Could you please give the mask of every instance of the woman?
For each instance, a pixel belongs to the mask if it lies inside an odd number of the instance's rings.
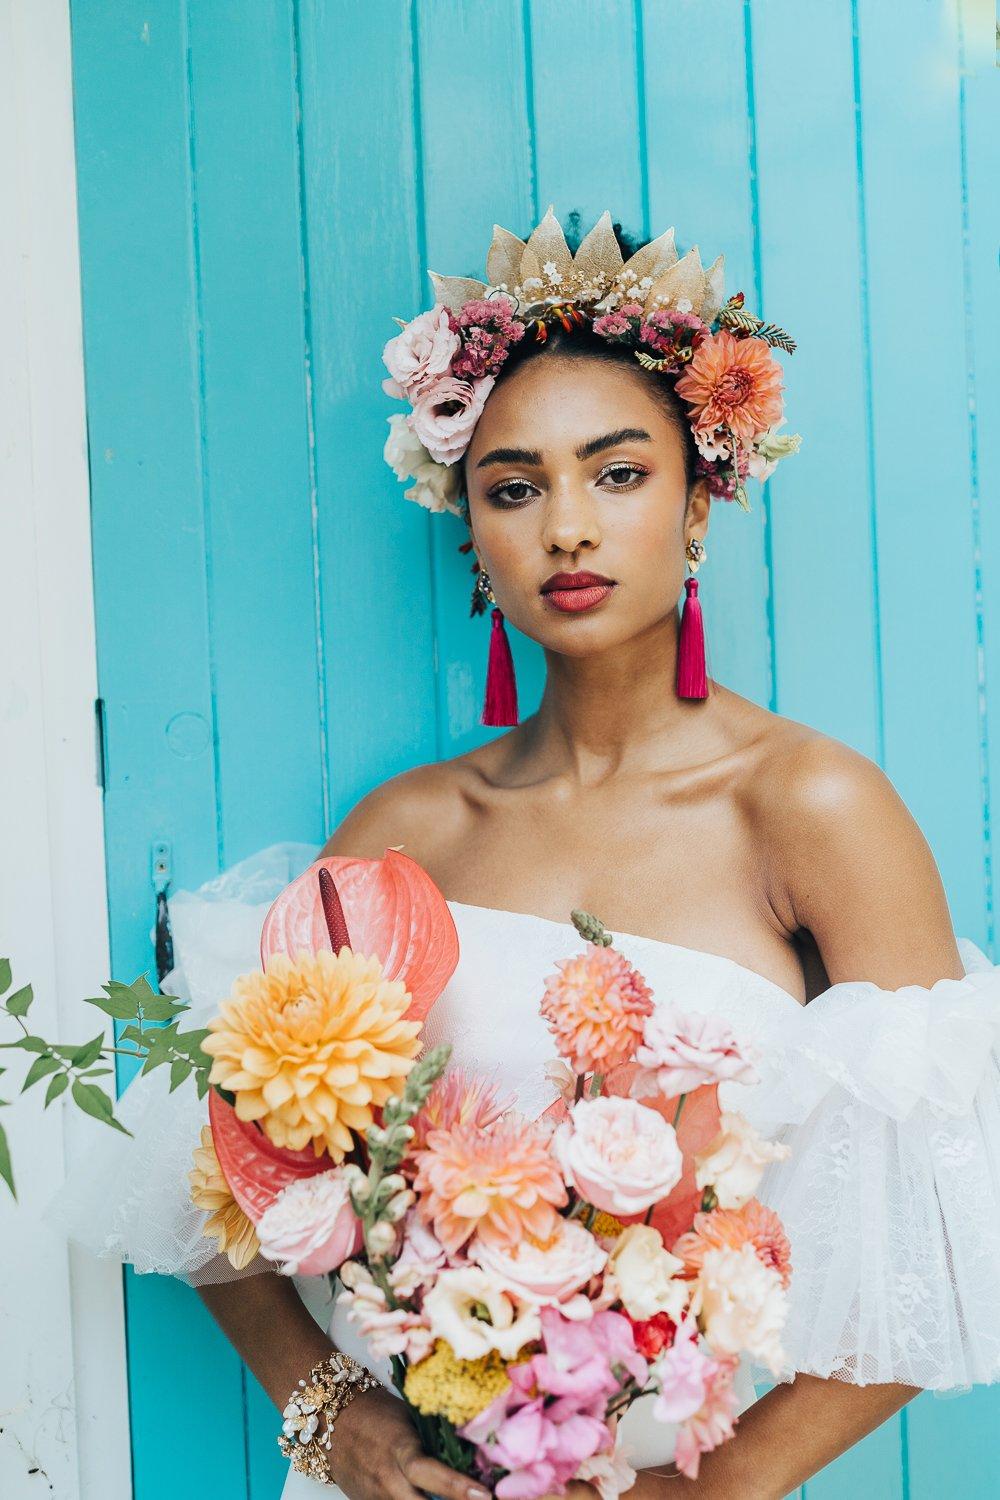
[[[776,1074],[760,1092],[761,1121],[795,1126],[791,1161],[770,1168],[759,1194],[782,1214],[794,1248],[792,1347],[798,1374],[758,1399],[746,1384],[736,1436],[703,1457],[696,1481],[673,1471],[663,1434],[636,1408],[627,1417],[637,1500],[668,1495],[782,1497],[881,1423],[923,1388],[1000,1378],[1000,1272],[950,1291],[947,1268],[913,1243],[913,1268],[935,1304],[924,1323],[898,1305],[899,1255],[937,1211],[925,1121],[942,1105],[931,1084],[930,1021],[978,1019],[974,1110],[968,1090],[961,1122],[995,1166],[1000,1142],[996,1055],[990,1049],[1000,1021],[1000,970],[953,930],[941,881],[926,840],[884,774],[865,757],[804,725],[775,715],[709,679],[704,693],[676,691],[681,626],[676,605],[688,561],[704,561],[712,495],[732,497],[752,463],[736,442],[739,408],[758,398],[767,417],[768,388],[730,385],[731,466],[693,426],[677,368],[651,368],[587,319],[551,318],[545,339],[515,335],[500,360],[465,372],[481,384],[472,399],[424,410],[417,499],[445,509],[460,495],[485,594],[494,601],[493,703],[513,697],[508,662],[496,641],[504,615],[544,649],[548,675],[538,711],[473,752],[397,775],[363,798],[332,834],[322,853],[375,858],[401,844],[429,873],[450,902],[463,950],[459,969],[433,1012],[433,1025],[471,1059],[493,1065],[536,1113],[544,1102],[541,1066],[552,1051],[530,1018],[547,965],[576,946],[567,913],[580,906],[599,914],[652,984],[728,1014],[766,1041]],[[423,1454],[401,1403],[383,1387],[359,1395],[337,1418],[330,1473],[349,1500],[477,1497],[483,1490]],[[198,1286],[201,1297],[278,1406],[332,1342],[289,1278],[267,1271]],[[424,339],[387,351],[391,392],[419,403],[454,353],[445,319]],[[991,1253],[1000,1245],[995,1171],[992,1197],[976,1196]],[[809,1004],[829,989],[816,1015],[829,1021],[823,1040],[801,1038]],[[203,941],[177,932],[180,968],[197,965]],[[890,1197],[899,1180],[916,1196],[909,1226]],[[544,244],[562,264],[549,213],[527,246]],[[364,1348],[335,1313],[333,1338],[364,1359]],[[283,1500],[312,1493],[315,1482],[290,1472]],[[852,1056],[878,1035],[868,1060],[861,1083],[851,1076]],[[916,1080],[912,1099],[888,1098],[904,1073]],[[570,1495],[597,1495],[594,1484],[577,1483]],[[895,1257],[882,1285],[873,1270]]]

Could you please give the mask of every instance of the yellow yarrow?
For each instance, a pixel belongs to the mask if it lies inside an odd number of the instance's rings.
[[[611,1238],[617,1238],[623,1233],[625,1225],[618,1219],[605,1211],[598,1211],[590,1227],[592,1233],[596,1236],[601,1236]]]
[[[410,1366],[405,1377],[404,1388],[407,1401],[424,1415],[441,1415],[457,1427],[470,1420],[482,1411],[510,1386],[505,1363],[495,1349],[475,1360],[458,1359],[445,1339],[436,1339],[432,1353],[416,1364]]]

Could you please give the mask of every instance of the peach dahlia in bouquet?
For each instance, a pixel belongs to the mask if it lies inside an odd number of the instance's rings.
[[[446,902],[420,866],[393,849],[380,860],[321,859],[279,896],[263,925],[261,972],[240,977],[206,1029],[210,1118],[191,1177],[192,1198],[211,1213],[205,1227],[237,1266],[257,1249],[284,1274],[328,1274],[371,1353],[386,1360],[429,1453],[513,1500],[563,1493],[573,1479],[587,1479],[605,1500],[631,1487],[635,1475],[616,1443],[617,1419],[640,1394],[653,1393],[653,1418],[676,1426],[674,1461],[681,1473],[696,1478],[701,1455],[733,1435],[737,1418],[733,1376],[743,1353],[779,1372],[790,1269],[789,1245],[777,1216],[752,1196],[767,1163],[789,1154],[717,1101],[720,1082],[756,1082],[753,1056],[719,1017],[680,1010],[654,993],[597,919],[582,910],[571,914],[584,945],[539,982],[539,1005],[559,1055],[547,1069],[560,1095],[538,1120],[525,1118],[484,1079],[449,1066],[449,1046],[423,1047],[420,1027],[458,962],[457,934]],[[289,1410],[282,1447],[293,1453],[298,1419]]]

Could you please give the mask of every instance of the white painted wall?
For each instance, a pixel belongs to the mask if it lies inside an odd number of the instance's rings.
[[[31,981],[37,994],[30,1018],[47,1037],[82,1041],[97,1030],[98,1013],[80,1002],[109,976],[101,797],[97,783],[93,709],[96,679],[75,187],[68,0],[0,0],[0,953],[13,961],[15,986]],[[5,1500],[127,1500],[131,1493],[121,1267],[66,1248],[38,1219],[38,1211],[100,1127],[61,1102],[42,1112],[43,1083],[14,1107],[0,1111],[12,1145],[20,1202],[16,1208],[0,1184],[0,1495]],[[17,1099],[23,1053],[1,1052],[0,1097]],[[0,1042],[13,1036],[13,1023],[0,1018]]]

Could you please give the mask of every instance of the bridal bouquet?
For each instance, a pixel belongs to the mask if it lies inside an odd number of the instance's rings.
[[[458,963],[458,935],[447,903],[421,865],[391,848],[382,859],[320,859],[280,894],[263,922],[260,969],[240,976],[203,1029],[179,1031],[183,1003],[144,984],[109,984],[93,1004],[128,1024],[111,1047],[99,1036],[78,1046],[57,1046],[27,1031],[28,986],[6,1006],[35,1057],[26,1085],[45,1075],[88,1111],[119,1130],[110,1098],[91,1080],[106,1051],[141,1058],[144,1072],[169,1064],[171,1091],[191,1077],[208,1109],[189,1179],[192,1201],[208,1214],[203,1229],[238,1270],[260,1255],[286,1274],[327,1275],[340,1282],[348,1316],[388,1368],[429,1453],[513,1500],[562,1493],[571,1479],[587,1479],[606,1500],[631,1486],[635,1475],[616,1443],[617,1421],[636,1398],[649,1395],[652,1418],[676,1426],[674,1461],[683,1474],[697,1478],[700,1456],[733,1435],[736,1421],[734,1374],[743,1353],[778,1372],[791,1269],[789,1244],[776,1215],[752,1197],[767,1162],[788,1156],[788,1147],[763,1140],[740,1115],[719,1106],[719,1083],[756,1081],[753,1056],[720,1019],[660,1003],[596,917],[571,913],[584,947],[539,980],[539,1005],[559,1056],[548,1065],[555,1101],[537,1121],[518,1114],[488,1080],[448,1067],[450,1046],[427,1047],[422,1026]],[[287,1457],[313,1438],[318,1420],[305,1392],[286,1411],[282,1446]]]
[[[242,976],[208,1025],[209,1119],[191,1178],[194,1201],[212,1212],[205,1228],[238,1265],[260,1253],[285,1273],[337,1275],[350,1317],[375,1354],[389,1360],[395,1387],[408,1404],[428,1452],[514,1500],[562,1492],[571,1479],[587,1479],[607,1498],[630,1486],[635,1475],[614,1445],[617,1419],[639,1395],[653,1394],[652,1416],[677,1426],[675,1463],[696,1478],[700,1456],[734,1434],[733,1375],[743,1352],[779,1371],[791,1256],[779,1219],[752,1196],[766,1163],[789,1152],[760,1138],[741,1116],[719,1108],[720,1081],[756,1081],[752,1058],[720,1020],[654,1003],[650,989],[593,916],[571,914],[585,946],[540,983],[540,1006],[560,1056],[548,1069],[560,1096],[539,1120],[526,1119],[501,1101],[489,1081],[448,1067],[449,1046],[421,1050],[421,1025],[458,959],[451,914],[420,866],[391,849],[383,861],[322,860],[279,896],[264,925],[261,972]],[[288,1407],[284,1451],[312,1436],[309,1415]],[[348,931],[369,924],[373,908],[384,928],[348,942]],[[388,962],[361,954],[377,946]]]

